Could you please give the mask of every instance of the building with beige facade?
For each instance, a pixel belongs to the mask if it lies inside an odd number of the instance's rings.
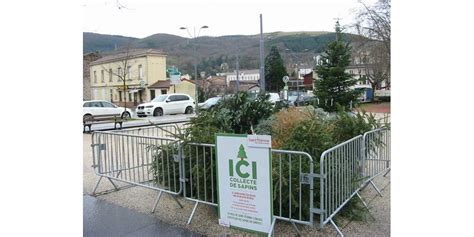
[[[83,55],[83,100],[91,100],[91,85],[90,74],[91,76],[90,69],[90,63],[100,58],[101,56],[97,53],[89,53]]]
[[[121,106],[133,107],[140,103],[149,101],[153,98],[149,87],[159,81],[166,81],[166,54],[160,51],[153,49],[134,49],[127,52],[122,52],[106,55],[90,64],[91,99],[106,100]],[[124,80],[125,78],[125,88],[124,85]]]

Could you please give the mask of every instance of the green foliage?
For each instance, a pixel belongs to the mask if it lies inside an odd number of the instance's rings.
[[[345,70],[351,61],[351,57],[349,44],[343,42],[340,35],[337,40],[330,43],[315,68],[319,79],[315,81],[315,95],[322,101],[333,99],[334,103],[349,108],[350,101],[356,101],[359,92],[358,92],[349,88],[355,85],[357,81],[348,73]],[[330,112],[336,111],[336,107],[323,103],[318,106]]]
[[[273,115],[269,117],[270,118],[260,120],[260,121],[258,124],[255,128],[255,133],[261,135],[272,135],[272,126],[274,122],[275,118],[275,116]]]
[[[147,150],[152,151],[152,158],[151,171],[153,175],[153,182],[160,187],[164,188],[173,192],[177,192],[179,189],[179,163],[175,162],[173,155],[178,154],[178,145],[175,141],[174,143],[163,144],[159,145],[148,145]]]
[[[316,110],[314,112],[304,115],[310,117],[298,120],[296,124],[290,124],[279,115],[288,113],[285,109],[275,116],[277,119],[264,121],[265,124],[270,122],[286,124],[283,135],[277,135],[281,133],[279,124],[273,124],[271,132],[272,138],[282,140],[277,142],[274,141],[274,145],[279,145],[273,148],[279,149],[301,151],[307,152],[313,157],[314,165],[313,169],[318,172],[320,168],[319,162],[322,153],[328,149],[351,138],[381,126],[373,116],[363,113],[353,114],[346,112],[340,107],[337,113],[329,114]],[[273,168],[272,172],[273,176],[274,206],[279,205],[277,198],[281,192],[283,197],[290,197],[291,201],[291,216],[296,219],[299,214],[299,207],[296,201],[299,197],[300,188],[304,191],[304,187],[299,186],[299,177],[298,173],[300,164],[294,161],[290,164],[289,159],[280,161],[277,157],[273,157]],[[346,208],[351,211],[344,212],[347,217],[356,217],[364,215],[365,209],[361,209],[356,206],[352,207],[353,204],[349,204]],[[307,216],[309,207],[309,195],[303,193],[302,198],[302,216]],[[313,194],[314,205],[318,207],[320,191],[319,182],[315,179]],[[282,205],[282,214],[289,215],[290,209],[288,208],[290,204],[289,200],[283,200]],[[302,163],[301,165],[302,169],[308,172],[309,168],[308,164]],[[354,183],[360,182],[361,177],[353,176]],[[292,173],[290,186],[288,173]],[[275,208],[274,213],[280,213],[279,209]],[[283,176],[280,182],[280,168]],[[261,125],[266,129],[269,125]],[[328,169],[333,169],[333,167],[328,167]]]
[[[344,111],[342,107],[337,113],[337,116],[331,121],[332,125],[332,129],[331,133],[335,143],[340,143],[362,134],[371,130],[382,126],[378,123],[374,116],[375,115],[364,113],[366,112],[360,112],[356,114],[349,113]]]
[[[191,126],[189,130],[192,140],[204,143],[214,143],[214,137],[215,133],[229,133],[246,134],[251,132],[252,128],[258,124],[259,120],[268,118],[272,113],[273,108],[271,104],[268,100],[268,95],[258,95],[255,99],[251,99],[246,92],[240,92],[230,97],[224,98],[214,107],[212,109],[199,111],[198,116],[191,119]]]
[[[266,56],[265,61],[265,87],[266,91],[273,92],[278,92],[283,89],[284,84],[282,80],[283,77],[288,75],[282,58],[276,46],[272,46],[270,53]]]

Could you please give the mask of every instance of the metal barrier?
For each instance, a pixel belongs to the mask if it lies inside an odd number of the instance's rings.
[[[272,149],[272,170],[273,192],[273,218],[276,219],[290,222],[298,233],[301,234],[295,224],[313,225],[313,214],[314,210],[313,205],[313,193],[314,177],[320,177],[313,173],[314,166],[312,157],[306,152],[283,150]]]
[[[343,237],[342,233],[334,222],[333,217],[356,195],[360,198],[366,207],[367,206],[358,193],[363,182],[362,174],[363,168],[363,137],[360,135],[335,146],[325,151],[321,154],[320,165],[320,204],[322,212],[320,216],[320,228],[329,222],[333,225],[338,233]]]
[[[192,212],[187,223],[189,225],[200,202],[201,203],[213,206],[218,206],[217,201],[217,184],[216,169],[215,144],[186,143],[182,147],[182,154],[183,179],[185,182],[183,196],[187,199],[195,202]]]
[[[114,132],[93,132],[92,137],[93,165],[95,173],[100,177],[96,184],[92,193],[94,196],[103,177],[107,178],[112,184],[117,191],[119,189],[113,180],[122,182],[159,191],[155,204],[152,211],[154,212],[163,192],[171,194],[180,207],[182,206],[175,196],[181,193],[183,189],[182,184],[179,179],[181,171],[179,160],[175,160],[175,156],[180,147],[177,139],[133,135]]]
[[[175,134],[183,133],[185,128],[189,127],[189,123],[178,123],[174,124],[169,124],[149,126],[145,127],[125,129],[111,131],[114,133],[137,135],[144,136],[159,137],[176,138]]]
[[[330,148],[321,154],[320,163],[314,163],[312,157],[307,152],[272,149],[273,219],[271,234],[276,220],[289,221],[299,234],[296,224],[313,225],[313,214],[321,215],[319,224],[321,228],[327,223],[331,223],[339,234],[344,236],[332,219],[356,195],[368,209],[366,204],[359,194],[360,189],[371,183],[381,196],[380,192],[371,180],[377,176],[390,170],[390,130],[385,128],[370,131]],[[175,197],[182,193],[184,198],[196,202],[187,223],[190,224],[199,203],[217,207],[217,188],[215,144],[190,143],[167,137],[155,137],[165,129],[176,132],[178,128],[173,125],[161,125],[160,129],[155,127],[107,132],[96,132],[92,133],[93,165],[96,174],[100,177],[94,189],[94,194],[102,178],[107,178],[118,191],[114,180],[159,191],[153,210],[154,212],[163,192],[170,194],[181,208],[182,206]],[[314,173],[314,169],[319,170],[319,174]]]
[[[385,172],[384,177],[390,172],[391,162],[390,156],[391,152],[391,133],[390,129],[386,128],[381,128],[364,133],[363,137],[364,143],[364,167],[363,174],[366,178],[365,182],[364,187],[370,183],[375,189],[380,196],[382,196],[381,192],[373,182],[372,180],[376,177]]]
[[[313,177],[315,177],[313,170],[313,161],[310,155],[304,152],[272,149],[272,168],[274,200],[273,199],[274,215],[275,219],[291,222],[298,232],[295,223],[309,225],[313,225],[313,216],[311,212],[313,209]],[[186,199],[196,202],[187,223],[190,224],[197,208],[200,203],[213,206],[218,206],[217,201],[217,188],[215,144],[188,143],[182,146],[182,153],[183,179],[185,182],[183,195]]]

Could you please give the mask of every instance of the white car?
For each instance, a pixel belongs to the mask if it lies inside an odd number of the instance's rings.
[[[277,93],[267,93],[270,95],[268,100],[274,105],[281,100],[279,94]]]
[[[126,111],[124,107],[119,107],[107,101],[101,100],[93,100],[89,101],[83,101],[83,120],[85,120],[89,117],[97,115],[107,115],[120,114],[123,119],[127,119],[131,117],[132,112],[130,109],[126,109]]]
[[[205,102],[201,103],[198,104],[198,107],[202,109],[209,109],[213,107],[220,101],[221,97],[214,97],[207,99]]]
[[[166,94],[164,95],[160,95],[155,98],[150,102],[138,105],[136,112],[138,117],[155,116],[161,116],[167,114],[189,114],[193,113],[195,105],[195,101],[187,94]]]

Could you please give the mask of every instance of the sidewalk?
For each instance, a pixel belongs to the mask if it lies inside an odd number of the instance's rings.
[[[158,236],[203,236],[185,229],[168,224],[161,221],[152,216],[141,213],[113,204],[107,202],[88,195],[83,195],[83,236],[133,236],[141,236],[145,237]]]

